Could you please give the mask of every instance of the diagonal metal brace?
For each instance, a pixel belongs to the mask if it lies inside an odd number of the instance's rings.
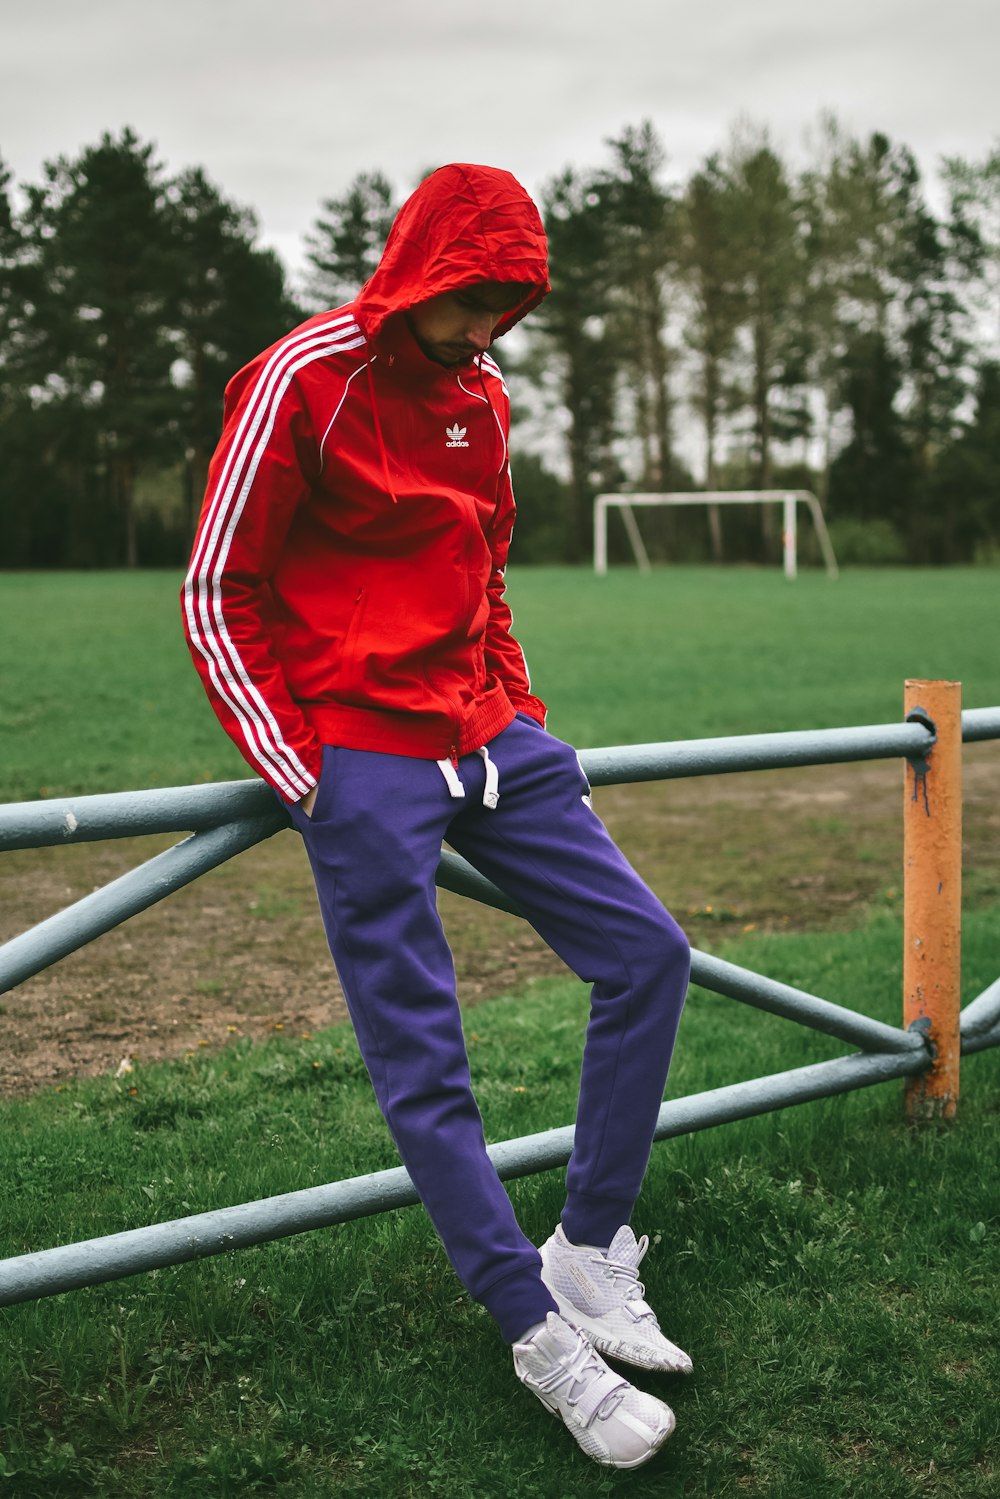
[[[215,867],[276,833],[288,823],[285,816],[275,804],[264,816],[243,819],[198,832],[0,946],[0,994],[76,950]]]
[[[812,1028],[869,1052],[907,1053],[922,1050],[923,1044],[920,1038],[866,1016],[695,949],[692,953],[692,979],[702,987]],[[442,887],[519,916],[524,914],[518,905],[458,855],[446,851],[442,855],[436,880]]]

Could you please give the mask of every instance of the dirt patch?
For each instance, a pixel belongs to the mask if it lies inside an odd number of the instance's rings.
[[[304,1036],[345,1016],[343,998],[329,959],[307,863],[298,836],[288,830],[251,850],[1,997],[0,1008],[5,1044],[0,1061],[0,1094],[17,1095],[76,1076],[114,1072],[125,1056],[142,1063],[220,1048],[238,1037]],[[770,929],[811,930],[851,927],[872,904],[898,906],[901,895],[901,775],[898,763],[888,762],[706,778],[603,789],[594,795],[597,809],[638,870],[678,917],[697,946],[711,947],[724,933]],[[0,940],[6,940],[177,841],[159,837],[4,854]],[[524,922],[440,891],[440,910],[455,955],[460,997],[468,1004],[564,969]],[[1000,744],[969,745],[964,756],[966,903],[981,904],[1000,898]]]

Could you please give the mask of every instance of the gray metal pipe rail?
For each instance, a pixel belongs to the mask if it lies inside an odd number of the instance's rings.
[[[932,747],[934,737],[923,724],[915,722],[700,739],[643,745],[615,746],[581,752],[581,761],[593,786],[747,771],[785,768],[924,755]],[[966,710],[962,715],[962,742],[1000,738],[1000,708]]]
[[[273,794],[262,781],[251,779],[205,785],[152,789],[0,805],[0,852],[170,832],[197,832],[239,818],[274,818],[274,832],[286,822]],[[744,771],[922,755],[933,745],[933,735],[920,723],[893,724],[710,738],[581,750],[580,759],[593,786]],[[964,711],[961,718],[963,743],[1000,738],[1000,707]]]
[[[0,852],[167,832],[194,831],[190,838],[0,946],[0,994],[24,981],[227,859],[280,830],[289,820],[268,787],[257,779],[191,787],[162,788],[0,806]],[[591,749],[581,752],[581,761],[592,785],[599,786],[731,772],[922,755],[932,747],[934,735],[920,722],[814,730]],[[979,709],[962,713],[963,740],[1000,738],[1000,709]],[[461,891],[478,897],[471,886]]]
[[[963,1039],[983,1036],[1000,1024],[1000,977],[977,998],[965,1006],[961,1014],[960,1028]]]
[[[280,829],[289,821],[270,790],[258,780],[213,784],[0,806],[0,851],[181,831],[191,836],[0,947],[0,993]],[[404,1168],[399,1168],[16,1257],[0,1262],[0,1305],[10,1304],[220,1253],[414,1203],[418,1199]],[[692,978],[702,987],[813,1028],[860,1049],[859,1053],[663,1103],[655,1137],[663,1139],[901,1077],[913,1077],[931,1066],[932,1055],[922,1032],[901,1030],[697,950],[692,954]],[[739,771],[899,757],[923,757],[935,744],[932,728],[919,722],[594,749],[581,753],[583,768],[596,786]],[[490,1146],[500,1177],[511,1178],[566,1164],[572,1149],[573,1129],[564,1127]],[[962,1054],[1000,1044],[1000,978],[964,1008],[961,1019]],[[437,876],[439,885],[520,916],[517,906],[455,853],[443,852]],[[961,733],[965,743],[1000,738],[1000,707],[963,712]]]
[[[414,1204],[419,1200],[405,1168],[399,1167],[346,1180],[7,1259],[0,1263],[0,1307],[211,1256]],[[912,1052],[902,1056],[858,1056],[841,1058],[665,1102],[659,1112],[655,1138],[661,1140],[919,1072],[927,1058]],[[488,1148],[501,1179],[511,1179],[566,1165],[572,1149],[574,1130],[569,1126],[494,1144]]]
[[[195,833],[247,818],[273,820],[273,832],[288,822],[274,795],[263,781],[247,780],[91,795],[0,805],[0,851],[57,846],[175,832]]]

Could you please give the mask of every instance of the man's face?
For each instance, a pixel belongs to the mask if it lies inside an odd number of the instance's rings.
[[[409,309],[407,316],[410,328],[425,356],[448,368],[464,365],[488,348],[496,328],[504,315],[520,305],[531,292],[528,288],[501,283],[484,282],[440,295]]]

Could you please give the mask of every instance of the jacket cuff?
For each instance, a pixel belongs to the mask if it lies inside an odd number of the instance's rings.
[[[288,796],[284,791],[272,781],[272,787],[285,805],[290,806],[296,805],[306,795],[318,785],[322,769],[322,746],[317,739],[313,748],[307,753],[300,753],[300,759],[306,771],[306,775],[300,778],[308,781],[307,790],[294,797]]]

